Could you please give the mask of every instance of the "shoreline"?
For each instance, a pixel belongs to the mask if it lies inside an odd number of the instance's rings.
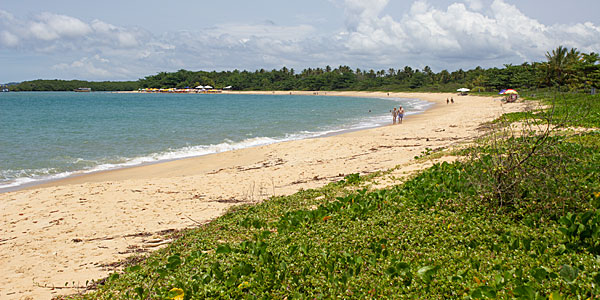
[[[120,163],[106,169],[95,170],[96,167],[86,170],[80,170],[70,171],[52,175],[47,178],[20,178],[18,179],[33,180],[17,185],[4,187],[0,187],[0,194],[30,189],[60,185],[63,180],[68,182],[72,179],[84,176],[94,176],[95,174],[145,166],[156,164],[167,163],[173,161],[217,154],[234,150],[226,150],[218,152],[187,156],[178,158],[160,159],[153,161],[146,161],[135,164],[129,164],[129,162]],[[270,91],[224,91],[220,94],[277,95],[327,96],[370,98],[399,98],[388,95],[380,95],[374,96],[367,94],[370,92],[330,92],[306,91],[278,91],[274,92]],[[358,128],[351,128],[341,129],[335,132],[321,133],[315,136],[311,136],[295,139],[278,141],[246,147],[250,148],[290,141],[308,139],[329,137],[337,135],[391,125],[388,121],[373,126]],[[124,92],[112,92],[115,93],[152,93],[146,92],[130,91]],[[430,101],[420,100],[431,103],[424,110],[430,109],[435,105]],[[424,112],[423,110],[416,113],[407,115],[407,118]],[[360,95],[355,94],[360,93]]]
[[[0,299],[20,299],[27,296],[37,299],[49,299],[56,295],[74,293],[78,289],[49,289],[42,286],[64,287],[65,282],[85,285],[86,280],[104,278],[110,271],[108,265],[136,253],[154,250],[168,242],[161,233],[166,230],[177,230],[191,228],[220,216],[231,206],[246,203],[256,203],[272,196],[289,195],[299,190],[319,187],[353,173],[369,173],[408,164],[426,148],[446,148],[456,144],[470,141],[480,135],[478,128],[482,122],[489,121],[506,112],[523,110],[525,105],[520,103],[505,105],[490,97],[460,96],[452,94],[389,93],[389,97],[415,98],[436,103],[423,113],[405,118],[403,124],[377,127],[324,137],[290,141],[147,165],[107,171],[56,181],[46,185],[0,194],[0,237],[0,266],[4,271],[0,276]],[[387,93],[373,92],[327,92],[327,96],[387,97]],[[455,104],[446,105],[445,97],[455,97]]]

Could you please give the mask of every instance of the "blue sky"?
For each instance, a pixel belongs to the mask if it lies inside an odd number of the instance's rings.
[[[543,61],[545,52],[561,45],[575,47],[584,52],[600,52],[600,18],[596,14],[600,9],[600,0],[559,1],[555,0],[308,0],[301,1],[259,0],[250,1],[238,0],[203,1],[182,0],[168,2],[151,0],[103,1],[58,0],[50,1],[19,0],[7,1],[0,6],[0,82],[39,79],[133,80],[162,71],[191,70],[278,69],[284,66],[300,70],[309,67],[348,65],[353,68],[374,69],[402,68],[406,65],[420,69],[429,65],[434,71],[501,66],[505,63],[519,64],[528,61]]]

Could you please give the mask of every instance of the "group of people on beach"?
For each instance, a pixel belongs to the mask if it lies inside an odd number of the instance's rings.
[[[392,111],[393,123],[394,124],[399,123],[397,124],[401,124],[404,116],[405,112],[402,106],[399,106],[399,108],[394,107]]]

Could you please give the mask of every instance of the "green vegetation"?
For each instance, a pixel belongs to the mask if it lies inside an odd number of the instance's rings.
[[[68,81],[64,80],[39,80],[27,81],[10,86],[10,91],[72,91],[77,88],[88,87],[92,89],[92,91],[126,91],[137,90],[140,84],[136,81],[115,81],[93,82],[77,80],[72,80]]]
[[[562,46],[546,54],[547,62],[536,62],[519,65],[506,65],[502,68],[484,69],[480,67],[465,71],[461,69],[451,72],[445,69],[435,74],[428,65],[421,70],[406,66],[400,69],[376,70],[353,69],[348,66],[303,69],[299,72],[284,67],[279,70],[233,71],[213,72],[180,70],[176,72],[163,72],[132,82],[94,82],[47,80],[28,81],[12,87],[13,91],[47,91],[70,90],[80,87],[91,87],[94,91],[115,90],[135,90],[139,88],[177,88],[194,87],[200,85],[209,85],[219,88],[231,86],[236,90],[334,90],[455,92],[457,88],[466,87],[476,92],[497,92],[502,89],[511,88],[534,91],[556,86],[561,86],[569,90],[588,91],[592,88],[600,88],[600,56],[595,53],[581,53],[575,49],[568,50]]]
[[[200,228],[183,232],[175,242],[141,260],[133,260],[122,272],[111,275],[90,294],[72,296],[73,299],[395,299],[596,299],[600,294],[600,133],[597,128],[578,132],[560,130],[568,125],[597,126],[600,97],[571,94],[560,94],[546,102],[555,105],[543,111],[509,116],[495,123],[500,127],[486,135],[477,145],[462,151],[465,159],[454,163],[437,164],[404,182],[386,189],[374,190],[369,187],[377,176],[362,177],[355,173],[317,190],[306,190],[287,197],[276,197],[259,204],[234,207],[227,214]],[[517,120],[526,125],[516,134],[503,125]],[[425,159],[432,151],[426,151],[420,159]]]
[[[141,88],[180,88],[202,84],[210,84],[211,86],[222,87],[229,85],[238,90],[335,90],[422,91],[431,92],[454,91],[460,87],[467,87],[478,92],[493,92],[507,87],[529,90],[543,89],[557,85],[566,86],[571,90],[588,90],[592,87],[600,88],[600,59],[597,53],[584,54],[574,49],[568,51],[562,47],[547,54],[547,63],[526,63],[517,66],[507,65],[502,68],[483,69],[479,67],[467,71],[459,70],[452,72],[445,70],[435,73],[427,66],[420,70],[406,66],[402,69],[374,70],[354,70],[347,66],[306,69],[299,73],[285,67],[279,70],[267,71],[263,69],[252,72],[238,70],[223,72],[195,72],[180,70],[174,73],[163,72],[140,80]]]

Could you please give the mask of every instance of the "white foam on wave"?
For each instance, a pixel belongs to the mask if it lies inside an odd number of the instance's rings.
[[[419,99],[415,98],[381,98],[384,99],[390,99],[401,103],[405,106],[411,108],[405,113],[408,115],[412,115],[422,113],[429,108],[434,105],[434,103]]]
[[[77,171],[70,171],[53,174],[50,174],[52,169],[29,170],[15,171],[9,172],[5,171],[2,178],[15,178],[0,183],[0,192],[11,190],[16,188],[41,182],[55,180],[65,178],[74,175],[86,174],[146,164],[200,156],[234,150],[264,145],[289,140],[288,138],[280,139],[276,139],[265,137],[257,137],[244,140],[240,142],[226,141],[222,143],[214,145],[207,145],[191,146],[178,149],[174,149],[139,157],[131,158],[127,158],[111,159],[111,161],[119,161],[114,163],[96,162],[96,166]],[[84,161],[92,162],[89,160],[78,158],[72,162],[76,163]]]
[[[54,180],[65,178],[72,175],[77,172],[65,172],[54,174],[50,174],[52,169],[40,169],[38,170],[28,170],[27,174],[31,174],[28,176],[23,176],[8,180],[0,184],[0,192],[9,191],[16,188],[33,184],[45,181],[49,181]],[[12,171],[11,169],[7,171]]]
[[[95,166],[76,171],[69,171],[51,174],[54,169],[23,170],[11,173],[4,173],[9,171],[3,171],[2,177],[9,180],[0,183],[0,192],[13,190],[23,186],[31,185],[42,182],[60,179],[75,175],[85,174],[166,161],[206,155],[282,142],[301,139],[314,138],[351,131],[377,127],[390,123],[390,117],[387,113],[370,116],[355,119],[345,125],[329,128],[325,128],[319,131],[303,131],[287,134],[283,137],[254,137],[238,142],[227,140],[219,144],[190,146],[177,149],[170,149],[163,152],[132,158],[127,158],[109,159],[115,163],[92,161],[81,158],[74,159],[73,163],[86,162]],[[421,113],[434,104],[419,99],[399,98],[382,98],[382,99],[398,101],[408,108],[406,115],[412,115]]]

